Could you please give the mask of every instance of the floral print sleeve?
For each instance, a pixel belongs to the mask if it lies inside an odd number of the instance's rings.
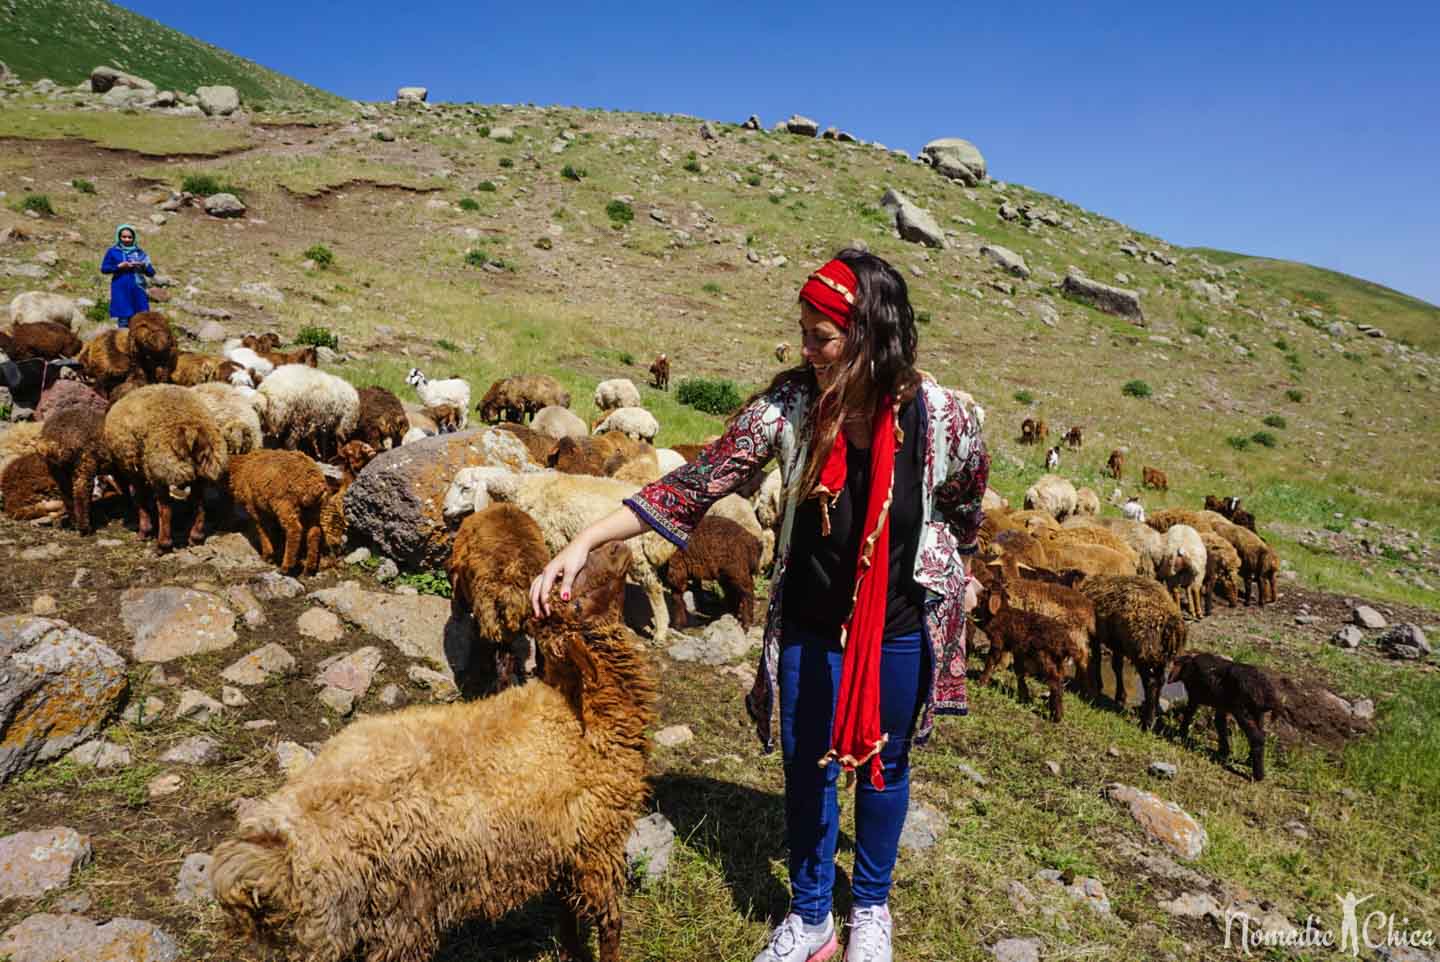
[[[973,554],[983,518],[982,500],[987,487],[990,461],[980,430],[980,418],[970,406],[961,404],[964,415],[951,419],[949,425],[952,435],[947,444],[949,459],[947,478],[936,491],[936,506],[956,538],[960,554]]]
[[[687,545],[689,536],[711,505],[749,481],[773,456],[783,424],[784,395],[791,389],[783,387],[770,395],[757,398],[734,419],[720,438],[703,449],[695,459],[646,486],[624,502],[640,519],[682,549]]]

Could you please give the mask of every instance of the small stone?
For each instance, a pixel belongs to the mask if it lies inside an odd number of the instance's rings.
[[[268,729],[276,726],[276,721],[269,719],[257,719],[244,722],[242,727],[250,731],[258,731]]]
[[[327,686],[320,691],[318,698],[320,702],[342,717],[350,714],[353,709],[355,701],[355,694],[349,690]]]
[[[122,713],[121,717],[123,721],[136,727],[145,727],[160,717],[165,708],[165,703],[156,696],[147,696],[143,702],[133,700]]]
[[[1062,772],[1061,765],[1057,762],[1052,760],[1048,760],[1043,763],[1052,776],[1059,777]]]
[[[58,610],[58,604],[53,596],[46,594],[36,595],[32,602],[32,614],[37,616],[44,617],[54,615]]]
[[[147,783],[148,798],[156,799],[171,795],[179,791],[182,786],[182,779],[180,775],[171,773],[158,776]]]
[[[1380,613],[1368,605],[1357,605],[1352,610],[1351,615],[1355,624],[1367,629],[1381,629],[1386,627],[1388,623]]]
[[[393,707],[399,703],[401,699],[401,691],[398,685],[392,683],[385,686],[381,691],[378,697],[382,704],[388,707]]]
[[[224,706],[235,708],[242,707],[250,703],[249,699],[237,688],[226,684],[222,689],[221,701]]]
[[[275,571],[267,571],[250,580],[248,586],[256,598],[263,600],[290,599],[298,596],[305,591],[303,584],[295,578],[281,574]]]
[[[1034,938],[1009,938],[996,943],[988,949],[997,962],[1039,962],[1041,942]]]
[[[64,826],[37,831],[26,831],[0,838],[0,900],[11,898],[33,898],[47,891],[68,885],[72,872],[88,863],[92,856],[90,838]]]
[[[398,565],[392,560],[387,558],[381,560],[375,571],[374,575],[377,581],[381,583],[385,583],[399,576],[399,572]]]
[[[1400,648],[1409,648],[1418,650],[1422,655],[1428,655],[1433,652],[1423,630],[1417,625],[1412,623],[1400,623],[1389,628],[1377,638],[1377,643],[1381,649],[1393,651]]]
[[[369,548],[363,547],[359,547],[347,554],[343,560],[346,565],[356,565],[361,564],[369,560],[371,556],[371,552]]]
[[[314,753],[307,748],[293,741],[282,741],[275,747],[275,753],[280,769],[288,776],[293,776],[304,770],[314,759]]]
[[[699,636],[679,635],[679,640],[668,648],[669,656],[678,661],[693,662],[709,665],[720,665],[729,663],[747,654],[756,640],[742,628],[733,615],[726,614],[707,626]]]
[[[441,701],[452,701],[458,697],[459,692],[451,675],[420,665],[411,665],[407,671],[407,677],[413,682],[429,690],[434,698]]]
[[[0,958],[9,958],[16,962],[161,962],[176,962],[181,956],[179,946],[173,938],[153,923],[126,918],[114,918],[100,926],[81,915],[40,913],[30,916],[6,931],[0,938]]]
[[[899,841],[901,847],[913,850],[924,850],[933,847],[948,827],[948,819],[939,809],[927,802],[916,802],[912,798]]]
[[[956,765],[958,771],[966,778],[978,787],[985,787],[987,783],[986,777],[979,772],[972,766],[969,763],[961,762]]]
[[[675,747],[690,742],[695,737],[689,725],[680,724],[666,727],[655,733],[654,738],[655,742],[663,747]]]
[[[1187,918],[1203,918],[1221,913],[1221,908],[1212,896],[1203,892],[1188,892],[1169,900],[1158,900],[1159,907],[1170,915]]]
[[[162,663],[189,656],[228,648],[236,639],[234,628],[235,615],[217,596],[208,593],[180,587],[128,589],[120,598],[120,617],[134,639],[133,653],[136,660]]]
[[[183,740],[162,754],[158,760],[165,763],[197,765],[207,764],[216,756],[219,746],[213,739],[202,735],[197,735]]]
[[[186,689],[181,695],[175,714],[176,720],[188,720],[203,724],[225,711],[222,704],[203,692],[193,689]]]
[[[662,813],[652,813],[638,820],[625,846],[625,857],[632,873],[640,877],[643,883],[648,884],[661,878],[667,873],[675,842],[675,829]]]
[[[186,856],[179,871],[175,889],[175,897],[182,905],[214,900],[211,876],[212,855],[206,853],[193,853]]]
[[[1107,749],[1107,754],[1109,757],[1117,759],[1121,757],[1121,752],[1118,746],[1110,745]]]
[[[1372,720],[1375,715],[1375,705],[1372,699],[1368,698],[1361,698],[1352,703],[1351,708],[1351,712],[1356,719],[1367,720]]]
[[[1157,760],[1151,762],[1148,768],[1149,774],[1157,778],[1170,779],[1174,779],[1178,773],[1178,767],[1172,763]]]
[[[1152,839],[1168,848],[1181,858],[1188,860],[1198,858],[1208,843],[1208,835],[1195,819],[1173,802],[1162,799],[1151,793],[1118,783],[1112,783],[1104,789],[1102,796],[1125,807]]]
[[[130,764],[132,760],[129,750],[121,746],[103,739],[95,739],[81,745],[69,753],[66,757],[71,762],[100,770],[107,770],[124,767]]]
[[[1303,840],[1309,840],[1313,837],[1310,829],[1302,822],[1298,820],[1292,820],[1285,823],[1284,828],[1292,835]]]
[[[273,678],[295,673],[297,666],[294,657],[278,643],[270,643],[242,657],[221,672],[221,677],[237,685],[259,685],[264,684]]]
[[[244,215],[247,209],[245,204],[232,193],[219,193],[205,198],[203,204],[205,212],[213,217],[225,218],[240,217]]]
[[[1354,625],[1344,625],[1331,636],[1332,643],[1346,649],[1354,649],[1359,647],[1364,637],[1360,629]]]
[[[323,642],[331,642],[339,640],[345,633],[339,618],[331,611],[318,607],[312,607],[302,614],[296,621],[297,631],[302,635]]]

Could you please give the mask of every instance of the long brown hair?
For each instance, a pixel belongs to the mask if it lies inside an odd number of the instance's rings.
[[[796,488],[804,496],[814,489],[826,454],[833,444],[845,413],[873,414],[884,396],[908,397],[920,380],[915,366],[918,336],[905,278],[880,256],[848,247],[834,255],[853,271],[857,281],[856,300],[852,307],[836,375],[830,386],[821,392],[813,368],[802,359],[800,364],[777,374],[768,385],[749,400],[771,393],[782,386],[800,383],[808,387],[814,399],[808,412],[814,429],[806,463]]]

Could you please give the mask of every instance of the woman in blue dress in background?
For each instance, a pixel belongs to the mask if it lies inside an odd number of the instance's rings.
[[[109,312],[120,328],[127,328],[133,314],[149,311],[149,301],[141,275],[155,277],[156,271],[148,255],[138,246],[136,231],[130,224],[122,224],[116,229],[116,243],[106,251],[100,269],[102,274],[112,275]]]

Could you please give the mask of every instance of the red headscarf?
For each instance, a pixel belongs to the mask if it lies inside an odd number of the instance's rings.
[[[883,767],[879,754],[889,738],[880,727],[880,657],[888,594],[890,531],[889,523],[895,455],[903,439],[897,425],[895,398],[887,394],[882,400],[872,420],[870,489],[864,514],[863,536],[856,563],[856,577],[850,617],[841,634],[844,651],[841,682],[832,730],[831,748],[819,761],[821,767],[837,760],[846,771],[853,771],[869,762],[871,783],[878,789],[884,789]],[[842,329],[848,329],[857,289],[855,273],[843,261],[833,259],[809,276],[799,296]],[[817,484],[811,496],[820,498],[823,533],[829,534],[829,507],[844,488],[847,474],[848,448],[842,425],[823,461]]]

